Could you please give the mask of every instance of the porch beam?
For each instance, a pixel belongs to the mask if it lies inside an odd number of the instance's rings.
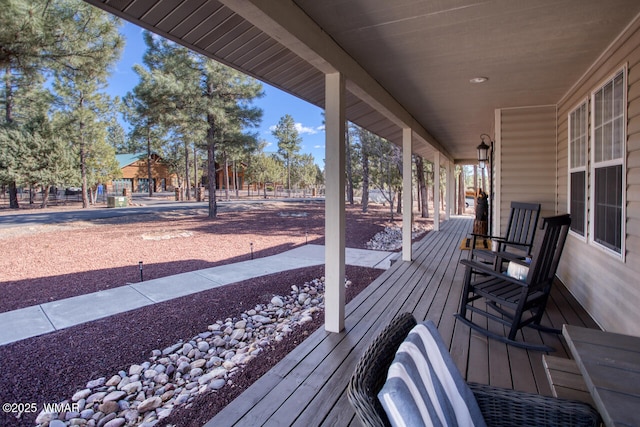
[[[325,331],[339,333],[344,329],[345,313],[345,199],[344,191],[345,185],[345,81],[341,73],[332,73],[325,76],[325,131],[326,135],[325,162],[326,187],[325,195]]]
[[[441,153],[447,158],[453,159],[446,149],[383,87],[353,58],[345,51],[314,21],[292,1],[254,0],[219,0],[220,2],[269,36],[325,74],[340,72],[344,77],[349,91],[356,96],[377,110],[401,128],[411,128],[419,138]]]
[[[440,154],[437,150],[434,154],[433,168],[434,180],[434,199],[433,203],[434,209],[434,217],[433,231],[439,231],[440,227],[440,212],[439,208],[440,204],[440,163]]]
[[[403,261],[412,261],[412,233],[413,211],[412,184],[412,130],[409,128],[403,128],[402,137],[402,156],[403,180],[402,185],[403,189],[402,194],[403,194],[402,227],[402,257]]]

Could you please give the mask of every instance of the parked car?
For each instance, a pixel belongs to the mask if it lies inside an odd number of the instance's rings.
[[[468,196],[466,196],[465,199],[465,205],[467,208],[476,206],[475,205],[475,201],[474,197]]]

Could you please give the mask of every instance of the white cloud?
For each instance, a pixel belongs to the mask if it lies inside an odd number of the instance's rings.
[[[316,145],[312,148],[317,149],[323,149],[326,147],[323,145]]]
[[[311,127],[306,127],[304,126],[300,123],[295,123],[295,127],[299,134],[307,134],[312,135],[316,133],[318,132],[313,128]]]
[[[298,122],[294,124],[294,126],[297,131],[300,135],[306,135],[304,134],[312,135],[316,134],[319,132],[323,132],[325,128],[324,125],[315,127],[316,128],[304,126],[303,124]],[[269,131],[273,132],[276,129],[277,125],[273,125],[269,127]]]

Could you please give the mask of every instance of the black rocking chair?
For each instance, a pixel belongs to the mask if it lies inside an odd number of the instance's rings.
[[[536,203],[528,203],[513,201],[511,205],[510,215],[505,236],[492,236],[472,233],[472,241],[469,259],[481,259],[485,261],[494,262],[494,252],[491,251],[489,240],[494,240],[498,242],[497,252],[512,252],[521,254],[523,257],[531,254],[532,247],[535,236],[538,221],[540,213],[541,205]],[[480,249],[476,247],[478,239],[483,239],[487,244],[487,249]]]
[[[465,266],[464,287],[459,312],[456,318],[482,334],[508,344],[524,348],[543,351],[554,351],[552,347],[516,341],[516,334],[521,328],[528,326],[545,332],[560,333],[560,330],[549,328],[540,324],[554,279],[571,221],[569,214],[545,218],[541,227],[545,233],[535,241],[529,266],[521,257],[505,252],[495,253],[496,262],[492,265],[470,260],[459,261]],[[495,333],[467,318],[468,312],[476,313],[505,325],[509,330],[507,336]],[[513,271],[526,272],[526,278],[512,277],[502,270],[503,261],[517,264]],[[486,309],[474,300],[485,299]]]

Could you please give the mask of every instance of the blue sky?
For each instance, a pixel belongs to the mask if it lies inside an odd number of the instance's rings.
[[[324,160],[325,136],[323,122],[322,109],[314,106],[269,85],[263,83],[265,96],[255,101],[255,105],[263,109],[263,119],[258,131],[260,140],[266,141],[269,145],[265,151],[277,151],[277,142],[271,134],[271,130],[285,114],[291,115],[294,119],[302,140],[302,152],[312,154],[316,163],[324,169]],[[117,95],[122,97],[138,83],[138,77],[132,68],[135,63],[142,64],[142,57],[146,48],[142,36],[142,29],[125,21],[120,30],[127,40],[120,61],[116,66],[109,82],[108,92],[113,96]]]

